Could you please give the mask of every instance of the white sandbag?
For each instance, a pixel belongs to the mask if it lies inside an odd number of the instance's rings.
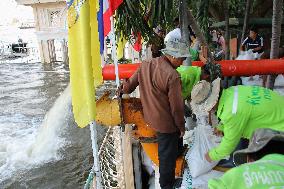
[[[196,121],[194,121],[192,117],[185,117],[185,126],[186,130],[193,130],[196,126],[196,124],[197,126]]]
[[[209,171],[219,163],[216,161],[209,163],[205,158],[205,154],[211,149],[220,144],[221,138],[213,134],[213,129],[211,126],[207,125],[198,125],[194,130],[193,143],[187,154],[185,158],[187,162],[190,172],[193,178],[194,178]]]
[[[278,75],[275,81],[275,87],[283,87],[284,85],[284,76],[282,75]]]
[[[253,53],[252,50],[247,50],[249,51],[241,51],[237,58],[235,59],[238,60],[255,60],[260,58],[263,53]]]
[[[192,186],[192,188],[199,189],[207,189],[208,187],[208,182],[210,179],[217,178],[221,178],[219,177],[223,176],[224,172],[217,171],[213,170],[209,171],[209,172],[199,176],[199,177],[193,179]]]
[[[250,51],[241,51],[240,53],[236,59],[237,60],[255,60],[256,56],[253,52],[249,50]]]
[[[184,170],[183,178],[182,183],[180,189],[207,189],[208,187],[208,182],[210,179],[217,178],[221,177],[221,176],[225,173],[213,170],[212,170],[209,172],[199,176],[200,177],[192,178],[192,177],[188,168]]]
[[[242,83],[243,85],[250,86],[262,86],[262,82],[263,82],[261,77],[258,75],[254,76],[252,78],[248,77],[241,77]]]
[[[284,96],[284,76],[282,75],[278,75],[275,81],[274,91],[277,91],[280,95]]]
[[[185,131],[185,133],[183,137],[183,144],[185,144],[190,145],[193,141],[193,130],[188,130],[190,131]]]

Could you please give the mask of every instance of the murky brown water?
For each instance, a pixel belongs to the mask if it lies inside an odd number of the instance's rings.
[[[9,188],[14,189],[29,188],[33,189],[38,188],[42,189],[61,188],[82,188],[92,165],[92,152],[89,128],[80,129],[75,124],[71,108],[71,97],[68,91],[63,92],[69,82],[68,66],[61,63],[53,64],[29,63],[1,63],[0,66],[0,188]],[[103,137],[101,133],[99,141]],[[56,100],[61,95],[57,102]]]

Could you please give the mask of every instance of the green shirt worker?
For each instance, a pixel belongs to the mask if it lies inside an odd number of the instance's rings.
[[[243,150],[237,151],[234,154],[234,162],[239,166],[230,170],[224,174],[221,178],[213,179],[209,180],[208,185],[208,189],[262,189],[283,188],[284,184],[284,132],[279,132],[274,130],[268,129],[257,129],[254,133],[250,141],[248,148]]]
[[[201,67],[193,66],[181,66],[176,69],[179,74],[180,74],[182,85],[182,95],[184,99],[185,99],[189,98],[193,87],[198,81],[203,80],[207,80],[210,78],[210,74],[208,65],[206,63],[205,65]]]
[[[221,121],[217,129],[223,132],[224,135],[219,146],[215,147],[205,154],[207,161],[218,161],[226,157],[231,154],[239,142],[241,138],[250,139],[255,130],[259,128],[268,128],[279,131],[284,131],[284,97],[273,91],[265,88],[254,86],[236,86],[225,89],[220,94],[220,79],[218,78],[212,82],[212,84],[205,81],[198,82],[193,89],[191,95],[191,105],[194,113],[199,110],[211,113],[218,107],[217,116]]]

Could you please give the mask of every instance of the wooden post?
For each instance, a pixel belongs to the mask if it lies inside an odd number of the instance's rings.
[[[47,63],[51,63],[56,61],[56,54],[55,50],[54,39],[51,39],[47,41],[48,45],[48,47],[49,57],[48,57],[50,61]]]
[[[132,126],[130,125],[125,125],[125,130],[126,131],[122,132],[122,142],[123,160],[124,174],[125,184],[125,188],[128,189],[135,189],[133,169],[132,148]]]
[[[66,64],[70,63],[69,62],[68,53],[68,49],[67,42],[64,38],[61,43],[62,49],[62,57],[63,57],[62,61]]]
[[[49,49],[49,45],[48,41],[44,40],[41,40],[39,44],[40,50],[40,55],[42,64],[43,63],[51,63],[51,61]]]

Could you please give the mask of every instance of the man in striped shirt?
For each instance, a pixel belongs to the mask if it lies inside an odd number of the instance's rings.
[[[241,49],[242,51],[246,50],[250,50],[250,48],[253,52],[254,53],[262,53],[264,49],[263,37],[261,37],[258,33],[258,32],[257,28],[253,27],[250,29],[250,33],[249,35],[242,43]]]

